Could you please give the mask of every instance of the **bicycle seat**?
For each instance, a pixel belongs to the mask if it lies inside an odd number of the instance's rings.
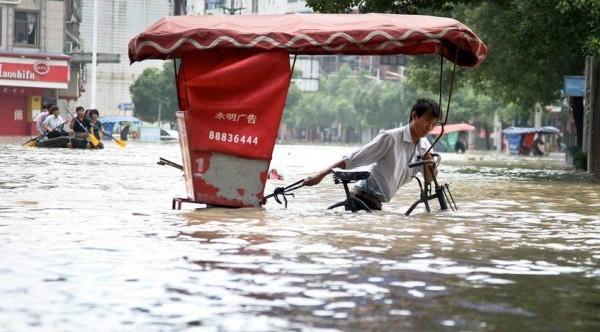
[[[332,170],[335,183],[337,184],[341,182],[345,182],[348,183],[366,179],[370,176],[370,172],[368,171],[353,170],[349,170],[338,168],[331,169]]]

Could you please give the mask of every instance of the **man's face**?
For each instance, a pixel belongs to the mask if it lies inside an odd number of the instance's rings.
[[[431,110],[429,110],[420,117],[417,116],[416,113],[413,113],[412,118],[411,124],[413,131],[417,136],[418,138],[422,138],[426,136],[434,127],[438,122],[439,118],[433,114],[432,114]]]

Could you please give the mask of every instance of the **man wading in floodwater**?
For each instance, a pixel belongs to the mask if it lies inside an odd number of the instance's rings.
[[[419,98],[411,108],[410,121],[408,125],[384,131],[379,134],[370,142],[351,154],[346,156],[331,166],[303,180],[303,185],[312,186],[321,182],[324,177],[331,173],[333,168],[350,169],[368,165],[371,174],[367,179],[358,181],[351,190],[351,194],[361,199],[372,210],[381,210],[381,203],[390,201],[401,186],[410,181],[413,176],[420,171],[422,167],[408,168],[409,163],[416,161],[416,157],[426,152],[430,145],[427,139],[423,139],[433,128],[439,122],[440,108],[436,102],[428,98]],[[421,159],[430,159],[428,156]]]

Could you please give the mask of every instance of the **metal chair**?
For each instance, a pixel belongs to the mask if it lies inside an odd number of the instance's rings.
[[[336,203],[328,207],[328,209],[332,209],[337,207],[344,206],[346,211],[358,212],[358,206],[368,212],[372,212],[370,208],[359,198],[351,194],[348,187],[348,183],[352,183],[357,181],[366,179],[370,176],[370,172],[366,171],[348,170],[337,168],[333,168],[333,175],[334,183],[337,184],[342,183],[346,194],[346,198],[344,201]]]
[[[418,160],[415,162],[409,164],[409,168],[413,168],[419,166],[429,165],[430,167],[424,167],[423,182],[417,177],[413,176],[417,181],[421,190],[420,191],[420,198],[412,204],[405,214],[408,217],[418,204],[423,203],[428,213],[431,212],[429,204],[429,200],[437,198],[440,205],[440,210],[448,210],[448,202],[450,203],[450,207],[453,211],[458,209],[449,188],[449,184],[439,185],[435,175],[435,170],[441,161],[441,156],[436,153],[431,153],[432,158],[427,160]],[[434,185],[435,193],[432,194],[432,182]],[[426,170],[429,168],[430,171]]]

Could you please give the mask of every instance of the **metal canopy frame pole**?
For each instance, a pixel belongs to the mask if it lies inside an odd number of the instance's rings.
[[[445,128],[444,127],[447,123],[449,114],[452,95],[454,86],[454,82],[456,70],[456,62],[458,58],[458,46],[456,50],[452,73],[451,77],[450,88],[448,94],[448,100],[445,114],[445,118],[441,107],[442,103],[443,87],[443,68],[444,58],[440,53],[440,64],[439,87],[439,97],[440,113],[438,123],[442,126],[440,133],[428,149],[424,154],[425,155],[431,152],[433,148],[441,138],[444,133]],[[444,119],[442,122],[442,117]]]

